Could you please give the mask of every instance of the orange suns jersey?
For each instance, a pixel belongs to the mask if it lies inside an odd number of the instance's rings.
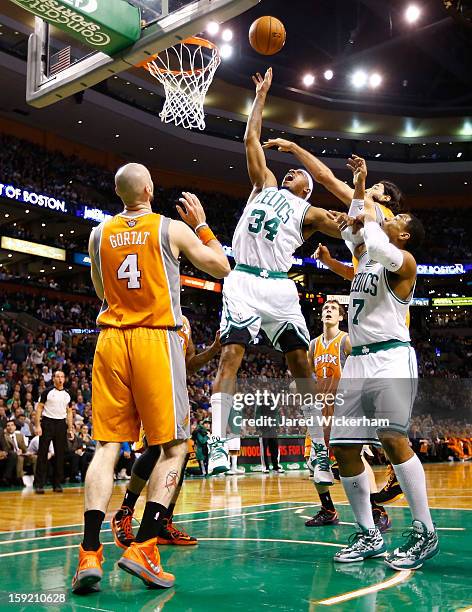
[[[185,357],[191,336],[191,327],[188,318],[182,315],[182,327],[178,331],[179,338],[181,342],[183,352]],[[134,448],[134,452],[143,452],[146,447],[146,435],[143,427],[141,423],[139,437],[139,441],[135,443]],[[193,448],[192,450],[189,446],[189,452],[192,452]]]
[[[315,375],[318,380],[327,379],[340,379],[345,360],[344,347],[347,335],[346,332],[340,331],[330,342],[325,343],[323,339],[323,335],[321,335],[311,341],[310,349],[312,349],[313,355],[312,362],[310,365]]]
[[[170,218],[150,212],[134,216],[119,214],[101,224],[93,230],[91,241],[93,257],[103,284],[104,299],[96,322],[103,327],[131,328],[129,327],[173,328],[182,326],[182,316],[180,306],[180,284],[179,263],[172,253],[169,238],[169,230]]]

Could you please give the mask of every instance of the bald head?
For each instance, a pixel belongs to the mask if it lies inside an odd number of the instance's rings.
[[[115,176],[115,190],[117,194],[121,199],[127,208],[135,208],[144,203],[149,203],[153,197],[153,184],[151,176],[148,170],[144,165],[136,163],[129,163],[119,168]]]

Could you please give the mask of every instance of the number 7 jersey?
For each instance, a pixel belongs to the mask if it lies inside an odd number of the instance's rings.
[[[402,300],[396,296],[389,283],[388,270],[378,262],[369,260],[367,252],[364,252],[359,259],[358,267],[351,285],[348,318],[349,336],[354,347],[391,340],[410,341],[410,336],[406,321],[408,310],[414,289],[414,287],[408,300]]]
[[[270,187],[263,190],[246,205],[234,233],[232,247],[236,263],[274,271],[287,272],[292,266],[293,253],[304,242],[303,235],[303,224],[306,213],[311,206],[306,201],[292,194],[289,190]]]
[[[180,283],[179,262],[172,253],[169,240],[169,229],[170,219],[159,214],[151,213],[144,213],[133,217],[121,213],[102,223],[92,231],[91,244],[95,263],[102,280],[104,292],[104,299],[97,321],[99,326],[124,328],[137,327],[164,328],[181,327],[182,317],[180,305]]]

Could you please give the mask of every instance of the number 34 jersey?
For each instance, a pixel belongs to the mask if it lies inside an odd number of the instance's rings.
[[[102,223],[92,231],[91,246],[98,271],[101,277],[104,291],[104,300],[96,322],[101,326],[122,328],[139,327],[159,328],[179,327],[183,324],[180,303],[180,284],[179,263],[172,253],[169,240],[169,218],[155,213],[144,213],[133,217],[121,213]]]
[[[233,236],[232,248],[236,263],[274,271],[287,272],[292,266],[292,259],[294,251],[304,242],[302,232],[303,224],[306,213],[310,206],[306,201],[292,194],[289,190],[271,187],[262,190],[259,194],[246,205]]]

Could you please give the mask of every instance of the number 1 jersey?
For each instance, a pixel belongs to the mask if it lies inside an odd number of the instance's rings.
[[[172,253],[169,240],[169,218],[156,213],[144,213],[134,216],[120,214],[102,223],[92,231],[91,243],[94,259],[101,277],[104,291],[104,299],[97,321],[99,326],[124,328],[137,327],[162,328],[182,326],[182,317],[180,305],[180,285],[179,262]]]
[[[274,271],[287,272],[292,266],[293,253],[304,242],[303,235],[303,224],[306,213],[310,206],[306,201],[292,194],[289,190],[270,187],[263,190],[246,205],[233,236],[232,248],[236,263]]]

